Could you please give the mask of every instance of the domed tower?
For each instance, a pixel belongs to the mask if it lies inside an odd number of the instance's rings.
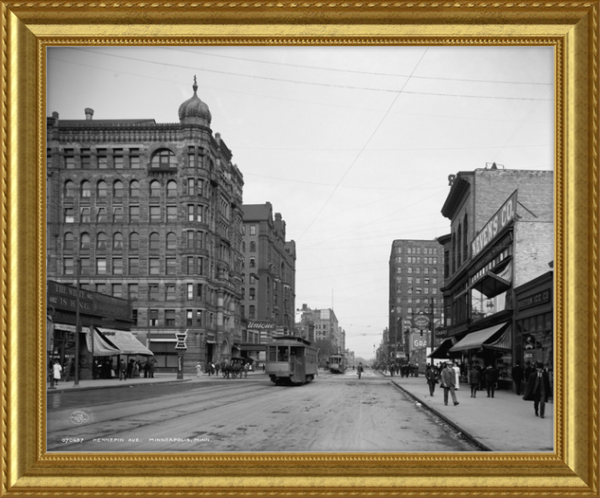
[[[182,125],[202,125],[210,128],[211,118],[211,114],[207,104],[202,101],[197,95],[197,91],[198,87],[196,81],[196,76],[194,76],[194,86],[193,84],[194,95],[189,99],[180,105],[179,110],[179,118]]]

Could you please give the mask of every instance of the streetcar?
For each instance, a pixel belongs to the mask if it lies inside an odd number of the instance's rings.
[[[313,380],[317,372],[317,363],[318,349],[310,344],[312,343],[302,338],[291,336],[282,336],[274,338],[267,346],[266,368],[265,370],[271,381],[277,385],[288,384],[293,384],[297,385],[307,383]]]
[[[346,364],[344,355],[340,354],[333,354],[329,356],[328,367],[331,373],[344,373],[346,369]]]

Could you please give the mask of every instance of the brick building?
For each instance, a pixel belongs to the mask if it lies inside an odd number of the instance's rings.
[[[247,328],[244,332],[243,343],[266,343],[275,335],[287,335],[293,332],[295,318],[295,267],[296,253],[294,241],[286,241],[286,225],[280,213],[273,214],[272,204],[268,202],[264,204],[246,204],[242,206],[243,214],[243,235],[242,250],[244,259],[242,299],[243,313],[247,321]]]
[[[439,348],[460,356],[465,363],[496,364],[503,379],[509,380],[511,369],[515,362],[515,333],[513,323],[514,289],[548,272],[549,264],[554,259],[553,190],[554,192],[553,171],[505,170],[494,167],[450,175],[450,191],[441,213],[451,221],[451,233],[438,239],[444,248],[444,327],[441,331],[449,339]]]
[[[179,123],[160,124],[151,119],[95,120],[91,109],[85,109],[86,120],[61,120],[56,112],[47,121],[47,277],[59,282],[74,284],[79,266],[82,288],[131,300],[135,334],[155,355],[158,372],[177,368],[175,332],[188,331],[184,368],[190,372],[197,362],[216,361],[230,356],[241,339],[242,217],[243,176],[231,161],[232,154],[218,133],[213,135],[209,108],[197,95],[197,86],[194,82],[192,97],[179,106]]]
[[[401,363],[408,361],[424,365],[426,348],[435,346],[435,339],[432,335],[432,322],[435,328],[441,324],[443,307],[440,289],[443,283],[443,250],[437,240],[410,240],[401,239],[393,241],[389,263],[389,350],[388,354],[391,360],[397,359]],[[422,334],[419,325],[424,328]]]

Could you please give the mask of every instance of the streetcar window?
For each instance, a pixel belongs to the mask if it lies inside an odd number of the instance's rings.
[[[298,357],[302,357],[303,355],[303,348],[299,347],[292,347],[291,350],[291,355]]]
[[[276,347],[274,346],[269,346],[269,353],[268,360],[273,362],[276,361]]]
[[[288,361],[289,357],[288,347],[286,346],[279,346],[278,345],[277,350],[278,348],[277,361]]]

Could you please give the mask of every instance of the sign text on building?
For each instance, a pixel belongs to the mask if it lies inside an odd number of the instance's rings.
[[[257,330],[271,330],[275,328],[275,324],[270,322],[266,322],[250,321],[248,324],[248,329]]]
[[[471,244],[472,258],[482,251],[496,236],[508,223],[514,219],[516,213],[517,199],[517,191],[515,191],[505,202],[501,207],[487,223],[481,231],[476,236]]]

